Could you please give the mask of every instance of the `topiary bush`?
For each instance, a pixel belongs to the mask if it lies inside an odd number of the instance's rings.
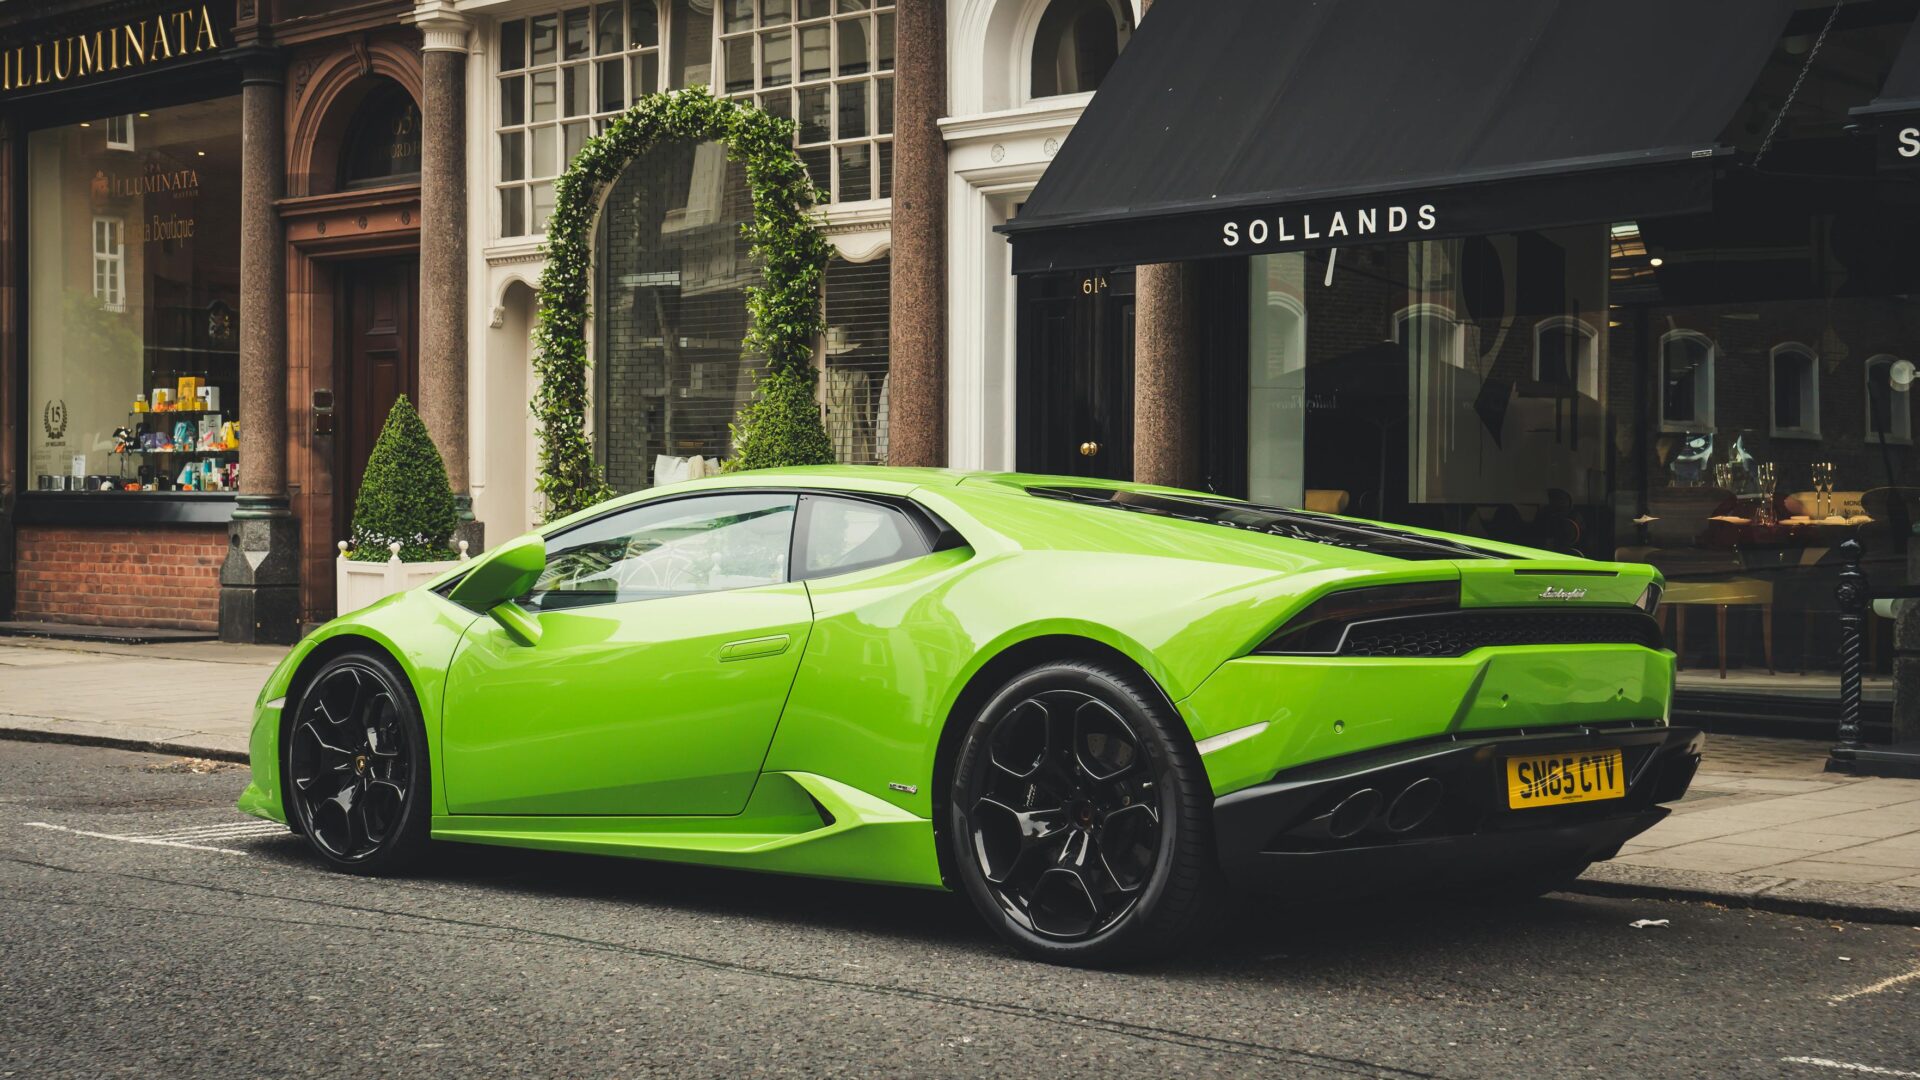
[[[457,508],[442,459],[420,417],[404,394],[394,402],[370,456],[354,507],[350,559],[382,563],[392,556],[389,545],[396,540],[403,545],[398,555],[404,563],[449,560],[457,557],[449,542],[457,525]]]
[[[813,394],[812,352],[824,326],[820,290],[830,247],[808,211],[820,196],[793,146],[794,124],[742,101],[719,98],[697,87],[644,96],[583,146],[555,184],[555,204],[548,219],[533,363],[539,381],[533,406],[538,428],[539,475],[536,486],[546,501],[544,516],[551,521],[612,497],[585,429],[590,364],[586,346],[592,229],[603,191],[633,159],[664,140],[720,141],[747,174],[755,214],[742,228],[765,284],[746,288],[749,323],[743,351],[764,358],[766,366],[757,395],[734,423],[735,454],[727,463],[728,470],[831,462],[835,459]]]

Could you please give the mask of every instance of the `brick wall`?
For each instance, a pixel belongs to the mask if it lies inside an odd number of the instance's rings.
[[[17,591],[14,617],[23,620],[43,620],[94,625],[154,627],[214,631],[218,628],[219,569],[229,547],[225,525],[149,525],[136,528],[21,525],[17,530]]]

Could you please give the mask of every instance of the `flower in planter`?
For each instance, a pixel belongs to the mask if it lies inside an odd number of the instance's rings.
[[[390,545],[397,540],[402,546],[398,557],[404,562],[425,562],[455,559],[450,541],[457,524],[457,509],[442,459],[411,402],[403,394],[394,403],[371,453],[354,508],[350,559],[382,563],[391,557]]]

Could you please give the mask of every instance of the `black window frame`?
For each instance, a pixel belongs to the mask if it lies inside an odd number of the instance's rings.
[[[911,500],[833,491],[806,491],[801,496],[789,561],[790,579],[798,581],[818,580],[913,560],[940,550],[943,522],[936,526],[937,519]],[[906,522],[908,534],[919,541],[912,551],[811,572],[807,570],[807,558],[812,548],[812,526],[814,509],[823,501],[865,504],[886,510]]]

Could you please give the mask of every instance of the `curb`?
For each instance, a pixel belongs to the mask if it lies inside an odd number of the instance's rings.
[[[1810,879],[1734,875],[1633,866],[1616,866],[1600,863],[1561,892],[1619,899],[1643,899],[1716,903],[1729,908],[1763,911],[1779,914],[1866,923],[1920,926],[1920,890]],[[1895,894],[1912,893],[1912,900]]]
[[[148,753],[198,757],[247,764],[250,759],[246,751],[182,741],[142,739],[90,734],[0,727],[0,740],[92,746]]]

